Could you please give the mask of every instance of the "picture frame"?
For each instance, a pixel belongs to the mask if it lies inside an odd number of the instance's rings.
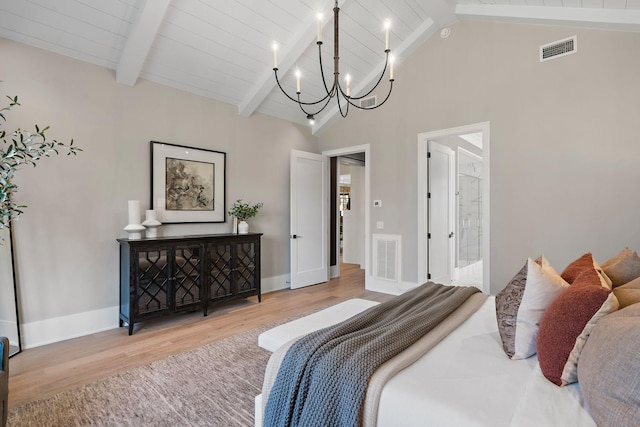
[[[226,221],[226,153],[218,151],[155,141],[151,141],[151,189],[150,206],[157,211],[157,219],[164,224],[178,223],[222,223]]]

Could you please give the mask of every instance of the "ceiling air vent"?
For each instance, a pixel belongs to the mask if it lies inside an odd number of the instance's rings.
[[[569,38],[561,40],[544,45],[540,47],[540,62],[542,62],[575,53],[577,50],[577,35]]]
[[[374,96],[368,97],[361,100],[360,101],[360,107],[363,108],[372,108],[376,106],[377,104],[377,99],[375,95]]]

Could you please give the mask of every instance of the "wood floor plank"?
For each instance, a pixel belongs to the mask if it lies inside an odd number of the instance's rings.
[[[352,298],[363,298],[378,301],[388,300],[391,296],[364,290],[364,272],[355,265],[342,264],[340,277],[326,283],[294,290],[283,290],[263,295],[261,304],[256,297],[231,303],[213,310],[204,318],[201,313],[188,313],[136,324],[133,336],[128,336],[127,328],[114,329],[36,348],[26,350],[10,359],[9,408],[22,405],[30,401],[46,398],[63,391],[142,366],[163,358],[199,347],[260,326],[304,314]]]

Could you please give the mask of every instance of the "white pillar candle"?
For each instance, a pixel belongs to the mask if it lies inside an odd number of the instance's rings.
[[[297,88],[296,92],[299,93],[301,92],[300,88],[301,86],[300,81],[301,77],[301,73],[299,69],[297,69],[295,74],[296,76],[296,88]]]
[[[321,43],[322,41],[322,21],[323,15],[320,13],[318,13],[317,18],[317,41]]]
[[[140,201],[138,200],[131,200],[129,201],[128,202],[128,220],[129,224],[140,224]]]
[[[385,23],[385,50],[389,50],[389,35],[390,25],[390,21],[387,20]]]
[[[278,48],[278,45],[275,41],[272,46],[273,50],[273,54],[274,68],[278,68],[277,52]]]

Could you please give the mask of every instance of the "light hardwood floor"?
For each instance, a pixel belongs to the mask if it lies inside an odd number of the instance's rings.
[[[59,392],[73,388],[165,358],[263,325],[293,317],[352,298],[362,298],[380,301],[390,299],[389,295],[364,290],[364,272],[354,265],[342,264],[341,277],[325,283],[295,290],[284,290],[263,295],[261,304],[254,297],[212,309],[207,317],[203,317],[201,312],[184,314],[137,324],[133,336],[128,336],[126,327],[115,329],[57,343],[26,350],[10,359],[9,408],[51,396]]]

